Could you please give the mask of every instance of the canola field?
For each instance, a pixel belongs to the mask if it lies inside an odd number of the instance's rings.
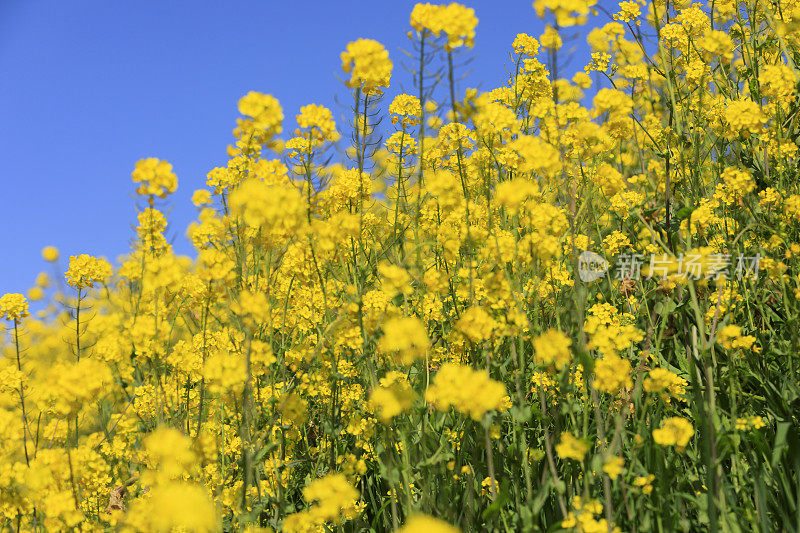
[[[4,531],[256,532],[687,531],[800,531],[800,170],[798,166],[800,1],[624,0],[609,11],[589,0],[536,0],[531,8],[547,22],[543,34],[520,34],[508,44],[507,77],[484,91],[460,86],[479,26],[475,9],[459,5],[416,4],[409,16],[406,72],[380,42],[356,37],[341,48],[342,73],[351,97],[345,121],[317,103],[286,112],[265,87],[231,103],[232,136],[226,166],[209,170],[206,187],[193,193],[198,218],[187,230],[195,256],[177,256],[165,237],[166,215],[179,181],[169,162],[150,157],[131,163],[139,220],[129,253],[117,266],[91,253],[61,258],[55,247],[42,250],[47,269],[27,293],[0,296],[4,333],[0,363],[0,528]],[[569,55],[568,35],[588,42],[589,56]]]

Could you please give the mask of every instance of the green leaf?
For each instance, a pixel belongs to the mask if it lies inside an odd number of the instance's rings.
[[[771,464],[773,468],[776,466],[782,454],[784,449],[788,447],[788,432],[791,426],[791,422],[778,422],[773,450]]]

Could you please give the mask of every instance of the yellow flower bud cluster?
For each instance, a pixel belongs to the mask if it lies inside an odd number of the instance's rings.
[[[23,318],[29,316],[28,304],[24,296],[18,293],[8,293],[0,297],[0,317],[10,321],[19,321]]]
[[[91,288],[96,283],[103,283],[107,281],[112,272],[111,265],[103,259],[94,257],[87,254],[82,254],[78,256],[71,256],[69,260],[69,267],[65,275],[66,282],[72,287],[76,289]]]
[[[139,184],[136,193],[145,196],[157,196],[163,198],[177,189],[178,182],[176,174],[172,170],[172,165],[166,161],[160,160],[153,157],[140,160],[136,163],[132,176],[133,182]]]
[[[410,16],[410,25],[418,32],[427,31],[437,37],[444,32],[447,36],[446,50],[450,51],[462,46],[470,48],[474,45],[475,30],[478,20],[473,9],[454,2],[448,5],[416,4]]]
[[[388,52],[381,43],[370,39],[359,39],[348,44],[345,51],[340,54],[343,71],[351,76],[346,85],[352,88],[359,88],[367,95],[381,93],[381,89],[389,86],[393,67]]]

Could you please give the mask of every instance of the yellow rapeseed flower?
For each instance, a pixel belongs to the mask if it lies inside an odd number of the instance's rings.
[[[556,452],[561,459],[572,459],[578,461],[582,461],[589,449],[589,446],[584,441],[577,438],[572,434],[568,432],[562,432],[559,443],[555,447]]]
[[[29,316],[28,304],[24,296],[18,293],[8,293],[0,297],[0,317],[10,321],[18,322],[23,318]]]
[[[571,360],[572,356],[570,351],[571,341],[567,336],[556,330],[551,329],[538,336],[533,340],[534,356],[537,363],[547,366],[552,365],[560,370],[567,366]]]
[[[96,283],[105,283],[111,275],[112,270],[110,264],[102,258],[97,258],[84,253],[78,256],[70,256],[69,263],[69,268],[65,274],[65,278],[68,284],[72,287],[79,290],[87,287],[91,288]]]
[[[54,262],[58,260],[59,256],[59,251],[56,247],[52,246],[47,246],[42,249],[41,255],[43,259],[48,262]]]
[[[660,428],[653,430],[652,434],[656,443],[665,446],[674,445],[679,451],[683,451],[694,434],[694,430],[691,423],[684,418],[678,417],[672,417],[663,421]]]
[[[425,515],[412,515],[398,531],[398,533],[460,533],[460,529],[453,526],[444,521]]]
[[[502,383],[491,379],[484,371],[474,370],[470,367],[453,363],[445,363],[436,375],[434,384],[429,387],[425,395],[425,400],[436,406],[437,409],[445,411],[452,407],[476,420],[480,420],[490,410],[506,411],[510,406],[505,387]]]

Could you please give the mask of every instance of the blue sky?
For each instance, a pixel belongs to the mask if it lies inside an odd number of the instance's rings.
[[[89,253],[114,260],[128,251],[136,213],[130,174],[137,159],[152,156],[171,161],[179,179],[179,190],[169,200],[170,235],[177,253],[192,254],[184,230],[197,213],[189,200],[193,191],[204,186],[208,170],[226,163],[225,147],[230,143],[238,99],[251,89],[272,94],[280,100],[286,116],[285,132],[294,129],[294,118],[303,104],[318,103],[330,107],[339,121],[344,111],[334,100],[347,101],[347,91],[340,82],[340,53],[348,42],[361,37],[377,39],[386,46],[395,65],[389,96],[410,85],[410,76],[398,65],[411,45],[406,36],[413,1],[241,1],[219,2],[176,1],[0,0],[0,203],[5,236],[0,257],[0,292],[24,292],[46,266],[39,253],[48,244],[60,248],[63,266],[70,254]],[[479,20],[471,74],[461,85],[490,89],[502,81],[511,43],[518,32],[538,36],[544,27],[527,0],[464,1],[475,10]],[[581,36],[575,43],[581,56],[565,73],[570,76],[585,63],[585,39]]]

